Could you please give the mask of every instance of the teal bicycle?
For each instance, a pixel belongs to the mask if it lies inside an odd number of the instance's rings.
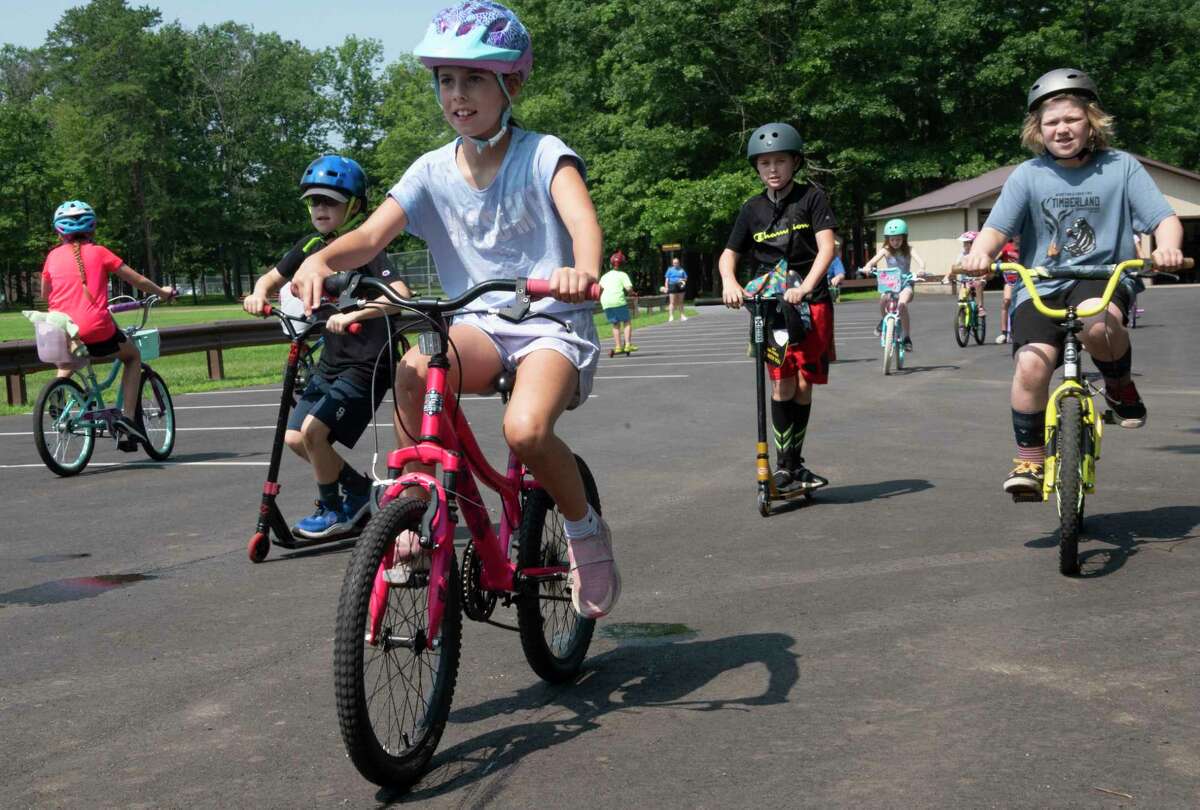
[[[73,362],[77,366],[71,376],[54,379],[43,388],[37,399],[33,414],[35,444],[42,461],[55,474],[66,477],[78,474],[86,467],[92,455],[97,437],[109,436],[116,440],[122,438],[113,427],[123,408],[123,394],[118,386],[116,401],[111,407],[105,404],[104,394],[119,379],[122,363],[118,360],[113,362],[105,378],[100,381],[89,359],[77,349]],[[173,449],[175,438],[175,418],[172,398],[164,380],[144,362],[134,423],[147,439],[142,445],[148,456],[157,461],[168,459]],[[115,313],[142,309],[141,324],[123,330],[139,349],[143,361],[156,359],[159,355],[159,330],[146,328],[149,311],[159,299],[153,295],[139,301],[122,296],[110,302],[109,311]]]

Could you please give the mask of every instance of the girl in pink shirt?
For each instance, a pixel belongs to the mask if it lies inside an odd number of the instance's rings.
[[[114,355],[122,362],[123,415],[115,424],[126,432],[128,439],[146,441],[133,420],[141,381],[141,357],[136,347],[116,325],[108,310],[108,279],[113,274],[144,292],[157,294],[166,301],[175,295],[174,288],[160,286],[133,270],[108,249],[91,241],[97,223],[94,211],[87,203],[75,200],[61,204],[54,213],[53,224],[62,241],[46,258],[41,278],[41,293],[50,310],[67,313],[79,328],[79,336],[92,358],[108,358]],[[121,449],[136,450],[136,442],[122,440]],[[58,369],[57,376],[68,377],[71,369]]]

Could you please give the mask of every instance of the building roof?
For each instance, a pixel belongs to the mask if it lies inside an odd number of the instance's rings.
[[[999,192],[1004,183],[1019,163],[994,169],[972,179],[956,182],[899,204],[888,207],[867,216],[871,220],[969,207],[973,202]],[[1179,175],[1200,182],[1200,174],[1142,156],[1129,153],[1144,165]]]

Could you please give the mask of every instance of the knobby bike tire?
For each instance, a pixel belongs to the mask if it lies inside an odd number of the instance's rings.
[[[533,671],[544,680],[555,683],[569,681],[578,674],[594,633],[595,620],[580,617],[570,603],[570,579],[563,581],[549,581],[533,584],[520,595],[517,607],[519,634],[526,659]],[[546,490],[535,489],[528,491],[517,536],[519,568],[544,567],[569,565],[563,517]],[[576,461],[584,484],[586,499],[598,515],[602,511],[595,480],[585,462],[576,455]]]
[[[972,330],[976,344],[981,345],[985,342],[987,326],[986,321],[986,316],[980,314],[976,310],[975,322]]]
[[[143,365],[136,415],[137,425],[149,441],[144,446],[145,451],[152,459],[160,461],[168,458],[172,452],[176,435],[173,402],[168,388],[164,380],[148,366]]]
[[[451,554],[445,593],[445,608],[435,649],[368,644],[366,640],[371,593],[384,553],[403,530],[418,530],[426,504],[418,498],[401,498],[392,502],[372,518],[356,543],[339,597],[334,644],[334,687],[341,734],[350,760],[367,780],[380,785],[405,790],[421,778],[441,739],[452,702],[460,656],[462,624],[457,565]],[[428,626],[429,577],[417,575],[411,585],[389,587],[381,637],[423,640]]]
[[[966,347],[969,340],[969,313],[967,307],[960,303],[957,308],[955,318],[955,338],[959,347]]]
[[[883,343],[883,373],[890,376],[895,356],[895,334],[896,323],[895,319],[885,318],[884,322]]]
[[[1083,428],[1081,403],[1076,397],[1065,397],[1060,403],[1056,445],[1055,486],[1060,522],[1059,563],[1060,573],[1067,576],[1073,576],[1079,573],[1078,552],[1078,538],[1083,515],[1084,489],[1082,474],[1082,434]]]
[[[33,412],[35,446],[42,461],[54,474],[64,477],[76,475],[86,467],[94,450],[95,438],[95,427],[89,426],[71,429],[59,424],[64,409],[77,417],[87,410],[87,398],[82,388],[71,378],[59,378],[50,382],[39,394]]]

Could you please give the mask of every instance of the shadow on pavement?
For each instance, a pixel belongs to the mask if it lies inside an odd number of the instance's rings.
[[[203,452],[184,454],[176,454],[161,462],[157,462],[145,455],[144,452],[130,453],[122,460],[127,463],[101,467],[97,466],[89,467],[79,474],[79,478],[104,474],[130,468],[147,469],[161,469],[185,462],[215,461],[237,459],[246,459],[267,454],[259,452],[223,452]]]
[[[721,639],[641,645],[623,645],[587,660],[581,677],[571,685],[557,686],[542,682],[477,705],[454,710],[449,722],[472,723],[515,714],[533,715],[534,721],[503,725],[436,754],[430,771],[417,788],[403,795],[383,788],[374,797],[384,805],[431,798],[467,787],[490,775],[495,777],[530,754],[570,740],[601,727],[599,720],[611,712],[628,711],[652,718],[652,710],[662,708],[702,712],[749,711],[751,707],[784,703],[799,678],[798,656],[790,651],[796,639],[778,632],[725,637]],[[750,664],[765,664],[768,682],[762,692],[734,698],[688,699],[723,673]],[[486,804],[498,785],[465,799],[469,805]]]
[[[1080,578],[1096,578],[1111,574],[1123,567],[1128,559],[1147,547],[1170,553],[1176,545],[1200,539],[1200,534],[1191,533],[1200,523],[1200,506],[1167,506],[1149,510],[1085,516],[1080,535],[1080,542],[1099,541],[1112,544],[1113,548],[1097,548],[1081,550],[1079,556]],[[1059,534],[1055,533],[1025,542],[1028,548],[1056,548]]]
[[[814,493],[814,502],[826,501],[834,503],[858,503],[875,500],[880,500],[905,495],[912,494],[932,488],[933,484],[925,479],[898,479],[873,483],[848,486],[827,487]]]
[[[926,372],[940,370],[959,370],[961,366],[950,364],[945,364],[941,365],[917,366],[906,366],[905,368],[894,371],[895,374],[906,374]]]
[[[1148,448],[1152,450],[1168,452],[1187,455],[1200,455],[1200,444],[1195,444],[1191,445],[1168,445]]]

